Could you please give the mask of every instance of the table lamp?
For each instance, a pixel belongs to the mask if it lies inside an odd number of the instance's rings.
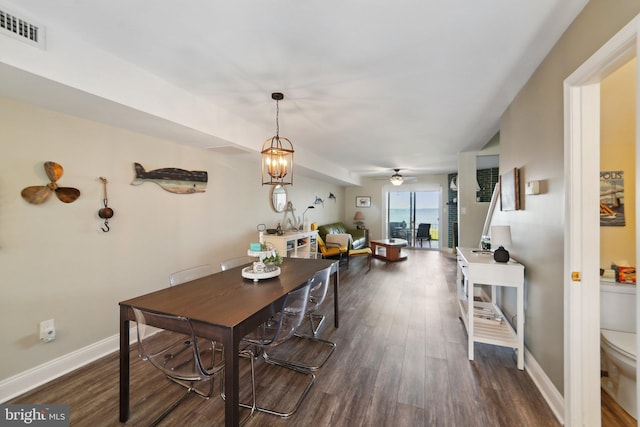
[[[510,247],[511,243],[511,237],[510,226],[506,225],[501,225],[499,226],[491,226],[491,243],[493,247],[497,247],[494,252],[494,260],[497,262],[505,263],[509,261],[509,253],[504,246]]]
[[[362,212],[360,211],[356,211],[354,217],[354,223],[358,229],[363,228],[364,223],[363,221],[365,218]]]

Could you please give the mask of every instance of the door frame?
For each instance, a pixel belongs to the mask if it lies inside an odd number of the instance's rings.
[[[638,55],[640,28],[639,14],[564,81],[564,175],[565,181],[564,276],[564,425],[601,425],[600,400],[600,287],[598,270],[589,266],[600,265],[599,252],[600,236],[593,230],[599,230],[599,216],[597,207],[599,199],[600,145],[600,82],[607,76]],[[636,298],[636,307],[640,306],[640,293]],[[636,254],[640,240],[636,235]],[[640,185],[636,182],[636,192],[640,192]],[[639,84],[635,99],[638,104]],[[636,149],[636,165],[640,152]],[[636,124],[640,112],[636,109]],[[636,131],[636,148],[639,139]]]

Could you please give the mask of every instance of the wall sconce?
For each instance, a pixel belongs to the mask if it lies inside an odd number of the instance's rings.
[[[272,97],[276,102],[276,135],[266,140],[263,144],[261,153],[262,161],[262,185],[292,185],[293,181],[293,156],[294,150],[290,140],[279,136],[279,106],[278,102],[284,98],[283,93],[272,93]]]

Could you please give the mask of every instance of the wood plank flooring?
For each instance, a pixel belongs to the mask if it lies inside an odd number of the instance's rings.
[[[637,421],[621,407],[605,392],[601,389],[601,400],[602,404],[601,408],[602,418],[602,427],[632,427],[638,425]]]
[[[521,426],[560,426],[558,422],[526,372],[517,370],[513,350],[485,345],[476,345],[476,361],[467,360],[466,333],[457,315],[455,303],[455,257],[431,250],[408,250],[408,260],[395,264],[373,259],[371,272],[366,272],[366,258],[352,259],[350,268],[341,270],[341,317],[339,330],[333,327],[333,299],[331,291],[323,309],[327,317],[321,336],[337,343],[336,351],[323,368],[318,371],[316,382],[298,412],[287,420],[259,413],[246,426]],[[15,399],[11,403],[70,403],[71,426],[119,426],[118,415],[118,357],[115,353]],[[139,360],[135,347],[131,354],[131,418],[126,425],[145,426],[182,394],[182,388],[164,379],[150,364]],[[281,408],[291,404],[293,394],[300,391],[302,375],[258,361],[257,365],[258,399],[261,405],[275,405]],[[171,414],[162,425],[187,427],[223,424],[223,403],[218,395],[206,401],[197,397],[190,398]],[[304,340],[294,339],[278,349],[280,353],[289,352],[297,357],[312,357],[316,348]],[[243,384],[248,384],[248,361],[241,361]],[[241,399],[247,399],[248,389],[241,391]]]

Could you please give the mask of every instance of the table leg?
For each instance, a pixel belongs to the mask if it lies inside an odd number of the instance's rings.
[[[517,287],[517,318],[516,322],[518,343],[517,366],[519,370],[524,370],[524,307],[523,290],[523,286]]]
[[[130,396],[130,360],[129,337],[129,326],[130,322],[127,318],[128,307],[121,307],[120,310],[120,403],[119,408],[120,414],[119,418],[120,422],[124,423],[128,420],[130,413],[130,408],[129,404]]]
[[[231,329],[223,341],[224,348],[225,366],[224,376],[225,386],[225,426],[230,427],[239,426],[239,361],[238,357],[239,351],[239,341],[235,338],[233,329]]]
[[[399,259],[400,249],[399,247],[395,246],[387,246],[386,249],[387,252],[386,256],[388,260],[395,261]]]
[[[334,322],[335,328],[339,328],[339,271],[339,267],[335,270],[334,277]]]
[[[467,333],[468,337],[468,360],[474,360],[474,297],[474,293],[475,283],[468,280],[467,291],[468,310],[467,317],[468,329]]]

